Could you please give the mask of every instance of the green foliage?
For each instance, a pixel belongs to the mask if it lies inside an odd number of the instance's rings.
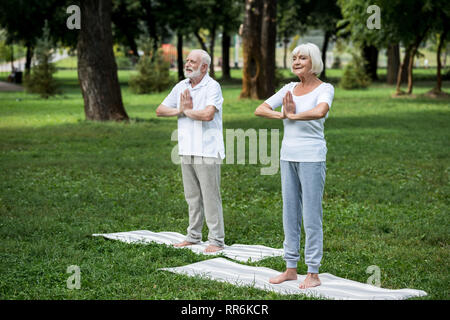
[[[356,54],[352,54],[353,57],[351,61],[345,66],[344,70],[343,75],[339,83],[339,86],[344,89],[350,90],[351,89],[367,88],[371,83],[371,79],[366,73],[364,67],[364,62],[362,58]]]
[[[336,57],[335,57],[332,65],[332,69],[340,69],[341,67],[341,61],[340,57],[336,55]]]
[[[154,51],[152,41],[145,40],[142,42],[142,48],[144,52],[144,55],[140,57],[139,61],[136,66],[138,73],[137,75],[130,77],[129,84],[132,92],[140,94],[156,92],[160,92],[169,88],[173,82],[169,72],[170,63],[164,60],[163,55],[161,50]]]
[[[53,77],[53,75],[56,71],[56,67],[51,62],[53,46],[51,42],[50,30],[46,21],[43,31],[43,34],[41,38],[37,40],[37,43],[35,51],[36,59],[36,63],[33,67],[30,75],[24,77],[24,85],[27,92],[39,94],[41,97],[46,99],[58,93],[58,88],[56,82]]]

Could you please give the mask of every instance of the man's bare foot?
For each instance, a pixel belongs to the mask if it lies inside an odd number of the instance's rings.
[[[179,243],[173,244],[174,247],[183,247],[187,246],[194,245],[194,243],[188,241],[184,241]]]
[[[296,280],[297,278],[297,272],[296,268],[287,268],[287,270],[281,274],[273,278],[271,278],[270,277],[269,282],[273,284],[278,284],[288,280]]]
[[[213,245],[210,244],[204,251],[204,252],[208,253],[212,252],[216,252],[224,249],[222,248],[224,247],[221,247]]]
[[[307,277],[305,279],[299,286],[300,289],[304,289],[314,287],[321,285],[321,283],[320,281],[317,273],[307,273]]]

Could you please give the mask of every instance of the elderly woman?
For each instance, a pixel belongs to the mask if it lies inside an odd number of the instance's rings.
[[[334,89],[331,84],[322,82],[317,77],[323,69],[320,50],[316,45],[309,43],[300,45],[293,50],[291,71],[299,78],[300,82],[292,82],[286,85],[256,109],[255,115],[273,119],[283,119],[284,127],[284,135],[282,143],[280,160],[283,207],[283,225],[285,237],[283,245],[286,264],[286,271],[276,277],[269,279],[270,283],[277,284],[287,280],[297,280],[297,264],[300,258],[299,252],[302,218],[305,232],[305,262],[308,268],[306,279],[299,285],[301,289],[317,286],[321,284],[318,274],[323,252],[322,201],[326,171],[326,157],[327,149],[324,134],[324,123],[330,109],[334,95]],[[281,113],[273,110],[282,105]]]

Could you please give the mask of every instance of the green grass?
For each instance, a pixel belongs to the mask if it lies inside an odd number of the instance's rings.
[[[159,271],[158,268],[181,266],[207,259],[188,250],[178,250],[162,245],[132,245],[89,236],[94,233],[140,230],[185,232],[188,224],[187,204],[184,199],[180,168],[170,162],[170,153],[176,142],[169,141],[177,120],[156,118],[155,109],[167,94],[133,95],[128,90],[129,71],[119,71],[124,103],[131,123],[93,123],[84,120],[83,104],[75,71],[60,71],[56,75],[63,89],[63,95],[46,100],[24,93],[0,93],[0,253],[0,299],[307,299],[301,295],[284,296],[251,288],[238,288],[232,285]],[[395,88],[377,83],[367,90],[345,91],[338,88],[325,131],[328,147],[326,184],[324,198],[324,254],[321,271],[365,283],[370,275],[365,273],[370,264],[381,268],[381,287],[394,289],[409,288],[425,290],[429,295],[422,299],[449,299],[449,129],[449,100],[431,100],[420,95],[433,87],[434,82],[418,82],[414,88],[417,98],[390,98]],[[261,165],[224,165],[222,169],[222,193],[227,244],[257,244],[281,248],[283,240],[280,175],[260,176]],[[224,104],[223,128],[282,129],[282,122],[253,117],[253,111],[261,101],[239,100],[239,81],[223,84]],[[71,264],[81,267],[81,290],[66,289],[67,269]],[[250,264],[283,271],[285,264],[280,256]],[[300,260],[298,272],[304,274],[307,268]],[[445,81],[444,86],[448,93],[450,84]]]

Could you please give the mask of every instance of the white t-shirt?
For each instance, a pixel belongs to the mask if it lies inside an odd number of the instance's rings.
[[[214,114],[213,120],[207,121],[194,120],[187,117],[178,117],[178,141],[179,155],[190,155],[208,157],[218,157],[221,159],[225,159],[225,152],[222,129],[222,109],[223,99],[220,84],[216,81],[206,74],[198,85],[192,88],[189,79],[182,80],[174,87],[170,93],[161,104],[168,107],[180,109],[180,102],[181,94],[188,88],[193,101],[193,110],[201,110],[210,105],[214,106],[217,110]]]
[[[284,127],[284,133],[281,150],[280,160],[299,162],[317,162],[326,161],[327,146],[324,136],[324,124],[325,120],[328,116],[328,111],[326,116],[320,119],[303,121],[304,120],[297,120],[283,119]],[[283,99],[288,90],[292,93],[293,99],[296,106],[296,113],[307,111],[315,107],[322,102],[326,102],[331,109],[332,102],[334,95],[334,87],[328,83],[322,83],[312,91],[302,96],[295,96],[292,91],[299,82],[291,82],[283,87],[276,93],[264,102],[269,105],[274,109],[282,105]]]

